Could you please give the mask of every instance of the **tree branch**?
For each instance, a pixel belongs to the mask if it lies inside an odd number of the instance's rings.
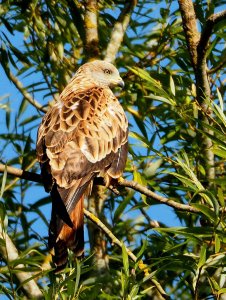
[[[24,269],[26,267],[22,264],[18,264],[16,267],[17,272],[13,273],[18,279],[22,286],[22,288],[29,299],[43,299],[43,295],[41,291],[36,283],[33,279],[30,279],[33,275],[29,272],[20,271],[20,269]],[[19,255],[17,250],[15,246],[10,238],[6,232],[4,231],[0,221],[0,238],[5,241],[5,245],[0,244],[0,250],[1,254],[5,260],[9,263],[11,263],[19,258]],[[11,264],[9,268],[13,268],[13,265]]]
[[[213,24],[221,20],[224,14],[220,13],[210,17],[207,21],[206,26],[203,31],[200,39],[200,33],[198,32],[194,6],[191,0],[183,1],[185,0],[178,0],[182,17],[183,25],[187,43],[187,47],[189,51],[191,60],[193,67],[195,76],[196,84],[196,93],[197,101],[202,109],[199,113],[199,118],[206,124],[211,125],[208,118],[209,108],[205,100],[206,99],[211,100],[211,93],[210,86],[207,69],[206,55],[208,46],[208,42],[213,28]],[[209,182],[215,178],[214,158],[214,154],[212,149],[213,145],[212,141],[208,136],[201,135],[200,138],[201,140],[202,150],[204,154],[204,163],[208,180]],[[213,133],[207,128],[202,127],[203,131],[207,131],[209,135]]]
[[[167,198],[159,195],[153,192],[146,187],[141,185],[134,181],[130,181],[122,179],[117,182],[116,185],[131,188],[145,195],[150,198],[154,199],[160,203],[165,204],[176,209],[181,211],[185,211],[195,213],[199,211],[189,205],[183,204],[182,204]],[[7,166],[7,173],[11,175],[31,181],[35,182],[42,183],[42,181],[41,176],[35,173],[25,171],[12,167]],[[94,180],[94,184],[103,185],[104,185],[103,179],[102,181],[101,178],[97,178]],[[5,165],[1,164],[0,165],[0,173],[3,173],[5,169]]]
[[[19,90],[25,99],[37,109],[42,112],[45,113],[47,112],[47,109],[44,107],[34,99],[33,98],[26,90],[23,86],[21,82],[18,79],[18,78],[13,75],[12,72],[9,72],[9,77],[10,79],[18,90]]]
[[[98,24],[97,20],[98,8],[98,4],[96,0],[86,0],[85,3],[84,25],[85,27],[85,50],[86,56],[90,59],[94,59],[99,57],[99,49]]]
[[[110,62],[114,62],[117,53],[120,47],[125,33],[129,23],[133,9],[136,5],[136,1],[132,0],[126,2],[124,8],[121,12],[119,16],[117,21],[115,22],[111,35],[110,40],[107,47],[105,56],[104,60]]]
[[[182,0],[178,0],[182,17],[182,21],[188,48],[193,66],[195,69],[197,62],[197,46],[199,41],[200,35],[197,28],[196,17],[194,8],[193,4],[191,0],[185,0],[187,1]]]

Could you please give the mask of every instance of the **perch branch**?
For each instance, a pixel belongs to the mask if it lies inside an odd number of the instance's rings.
[[[111,35],[110,40],[107,47],[105,56],[104,60],[110,62],[114,62],[117,53],[120,47],[125,33],[128,26],[133,9],[136,4],[136,1],[132,0],[131,2],[131,0],[126,3],[125,4],[124,8],[121,12],[119,16],[117,21],[115,22]]]
[[[146,187],[134,181],[130,181],[122,179],[124,180],[118,180],[118,185],[121,186],[132,188],[132,189],[141,193],[142,194],[146,195],[146,196],[155,200],[163,204],[165,204],[174,208],[180,211],[184,211],[196,213],[199,211],[188,205],[179,203],[165,197],[159,195],[150,190]]]
[[[96,0],[86,0],[85,3],[84,25],[85,27],[85,49],[86,55],[89,59],[90,60],[97,58],[99,55],[99,51],[98,44],[99,46],[98,27],[98,23],[97,19],[98,11],[98,4]]]
[[[26,90],[16,76],[13,75],[12,72],[9,72],[9,77],[10,79],[18,90],[19,90],[25,99],[37,109],[42,112],[45,113],[47,112],[47,109],[44,107],[38,102],[34,99],[33,98]]]
[[[27,170],[23,170],[17,169],[13,167],[7,166],[7,170],[8,174],[13,174],[15,171],[15,174],[14,175],[19,178],[16,178],[6,186],[5,185],[4,191],[5,191],[9,189],[14,185],[15,185],[17,181],[21,178],[28,180],[29,180],[30,172],[25,171],[28,170],[33,167],[33,166],[37,161],[37,159],[34,159],[29,165],[26,169]],[[34,177],[32,181],[39,182],[34,180],[38,180],[38,178],[35,178],[35,175],[40,177],[40,175],[33,173],[30,174],[34,174]],[[4,172],[3,168],[5,168],[5,166],[1,164],[0,165],[0,172]],[[11,172],[13,173],[10,173]]]
[[[41,291],[36,283],[33,279],[30,279],[33,275],[29,272],[20,271],[20,269],[24,269],[26,267],[22,264],[18,264],[17,266],[16,264],[16,270],[15,275],[18,279],[22,286],[22,288],[29,299],[43,299],[43,295]],[[0,226],[0,237],[5,243],[4,245],[0,244],[0,250],[1,254],[5,260],[12,263],[14,261],[20,258],[17,250],[14,244],[8,235],[3,229],[1,223]],[[12,265],[11,268],[13,268]]]
[[[159,195],[153,192],[146,187],[141,185],[134,181],[123,180],[119,180],[116,184],[116,185],[131,188],[145,195],[150,198],[154,199],[160,203],[165,204],[176,209],[181,211],[185,211],[189,212],[196,213],[199,211],[189,205],[183,204],[181,204],[177,202],[167,198]],[[42,183],[41,176],[35,173],[21,170],[16,168],[7,166],[7,173],[11,175],[31,181],[35,182]],[[96,178],[93,184],[104,185],[104,181],[99,178]],[[5,165],[1,164],[0,165],[0,173],[3,173],[5,169]]]

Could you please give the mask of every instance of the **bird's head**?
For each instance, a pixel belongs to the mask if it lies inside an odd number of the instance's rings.
[[[124,83],[121,77],[120,76],[119,72],[114,65],[108,62],[99,60],[94,60],[96,61],[89,62],[85,64],[80,67],[77,73],[84,72],[87,78],[91,78],[90,79],[91,82],[95,82],[96,85],[103,87],[107,87],[112,88],[118,86],[122,88],[124,87]]]

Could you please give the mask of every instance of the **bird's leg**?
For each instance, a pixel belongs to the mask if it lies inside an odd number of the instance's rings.
[[[123,179],[122,177],[118,178],[112,178],[109,176],[107,177],[110,177],[109,183],[107,187],[109,189],[114,193],[117,195],[120,195],[120,193],[118,189],[117,190],[118,183],[120,180],[124,180]]]

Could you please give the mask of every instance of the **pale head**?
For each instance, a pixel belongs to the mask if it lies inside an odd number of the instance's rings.
[[[124,83],[121,77],[120,76],[119,72],[114,65],[108,62],[99,60],[97,60],[90,62],[86,63],[79,68],[75,75],[85,75],[88,80],[89,78],[91,83],[92,82],[101,87],[107,87],[112,88],[116,86],[124,87]]]

